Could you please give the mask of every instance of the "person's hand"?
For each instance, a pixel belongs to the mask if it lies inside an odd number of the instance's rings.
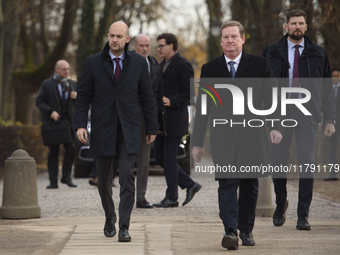
[[[199,147],[193,146],[192,152],[192,156],[195,161],[197,162],[201,162],[201,158],[204,157],[204,151],[203,147]]]
[[[58,121],[60,117],[60,115],[55,111],[53,111],[50,116],[54,121]]]
[[[335,128],[333,123],[327,123],[325,127],[325,129],[324,134],[326,138],[327,136],[330,137],[334,132],[335,134]]]
[[[73,91],[71,91],[70,94],[70,98],[75,99],[76,99],[77,95],[77,92]]]
[[[168,98],[164,96],[163,97],[162,99],[165,106],[170,106],[170,102],[169,98]]]
[[[146,138],[146,144],[149,145],[150,144],[155,140],[156,136],[157,135],[147,135]]]
[[[282,135],[280,131],[276,130],[271,130],[270,132],[270,136],[271,142],[275,144],[279,144],[282,139]]]
[[[78,128],[77,131],[77,136],[79,141],[83,143],[86,143],[88,140],[88,134],[86,128]]]

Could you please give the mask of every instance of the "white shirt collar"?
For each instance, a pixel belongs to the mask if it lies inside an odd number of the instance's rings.
[[[295,44],[288,39],[290,38],[287,38],[287,42],[288,46],[290,49],[294,49],[295,51],[295,47],[293,47],[297,44]],[[303,38],[302,42],[299,43],[300,47],[301,45],[300,49],[303,49],[304,47],[304,40]]]
[[[224,55],[226,62],[227,63],[231,61],[234,61],[237,65],[238,63],[239,65],[242,54],[242,50],[241,53],[233,60],[229,59],[224,53]]]
[[[123,52],[118,58],[119,58],[123,61],[125,57],[125,53],[123,50]],[[116,56],[112,54],[110,50],[109,49],[109,54],[112,60],[115,58],[117,58]]]

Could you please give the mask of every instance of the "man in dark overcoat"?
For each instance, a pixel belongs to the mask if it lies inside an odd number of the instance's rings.
[[[62,168],[62,175],[61,182],[68,185],[70,187],[77,187],[72,181],[70,176],[71,176],[72,167],[75,153],[74,138],[74,133],[72,125],[74,114],[74,103],[77,96],[77,82],[67,78],[69,74],[69,63],[63,59],[56,62],[54,76],[51,78],[44,80],[38,93],[36,100],[36,106],[42,111],[42,121],[43,125],[48,125],[52,122],[57,122],[60,120],[67,120],[70,124],[71,141],[64,144],[65,151]],[[49,189],[54,189],[58,188],[58,174],[59,150],[60,144],[49,145],[48,166],[50,185],[46,187]]]
[[[158,203],[154,204],[155,207],[161,207],[165,208],[172,207],[178,207],[178,185],[182,189],[186,189],[186,198],[182,204],[183,206],[190,202],[202,186],[191,179],[188,175],[180,166],[177,161],[177,153],[182,137],[188,134],[188,105],[190,98],[190,78],[193,78],[193,70],[191,64],[177,52],[178,44],[176,36],[170,33],[162,33],[157,38],[159,55],[164,59],[160,64],[161,79],[163,87],[163,103],[165,107],[166,124],[161,128],[161,132],[157,137],[154,146],[154,150],[155,158],[159,164],[163,167],[167,185],[164,199]]]
[[[267,165],[270,161],[270,149],[269,136],[272,143],[280,143],[282,136],[278,122],[270,126],[270,137],[265,124],[259,127],[252,127],[247,124],[239,124],[254,119],[263,119],[263,116],[257,116],[251,113],[246,109],[243,115],[238,116],[233,114],[235,106],[230,91],[223,89],[218,90],[222,104],[215,108],[212,100],[208,96],[206,115],[202,110],[202,94],[207,94],[200,89],[198,96],[192,142],[193,146],[193,157],[195,161],[200,162],[203,155],[204,140],[207,124],[210,123],[211,143],[211,150],[214,166],[231,166],[240,171],[241,167]],[[201,67],[201,78],[226,78],[224,83],[230,83],[242,91],[243,95],[247,95],[247,87],[253,87],[253,104],[255,109],[263,109],[262,103],[267,110],[272,104],[272,90],[276,85],[273,79],[254,85],[247,78],[257,78],[266,80],[262,78],[273,78],[273,73],[270,67],[269,61],[262,57],[249,54],[242,49],[245,39],[244,27],[238,21],[227,21],[221,25],[221,44],[224,54]],[[256,245],[252,234],[255,218],[255,211],[258,194],[258,178],[247,178],[247,175],[240,176],[232,173],[228,175],[216,175],[219,182],[218,194],[220,217],[224,225],[225,234],[222,240],[222,247],[229,249],[238,249],[237,228],[240,232],[239,235],[242,240],[242,245],[251,246]],[[214,119],[228,119],[228,125],[214,125]],[[268,119],[280,119],[279,112],[275,111]],[[237,191],[239,187],[239,199],[237,202]],[[231,125],[232,121],[237,124]],[[205,89],[203,84],[201,88]]]
[[[90,150],[95,155],[98,180],[98,187],[106,217],[104,229],[104,236],[113,237],[116,233],[115,225],[116,219],[115,209],[112,197],[111,181],[112,177],[111,165],[114,159],[118,157],[119,171],[120,197],[119,212],[119,229],[118,240],[122,242],[130,242],[131,238],[128,232],[131,212],[133,207],[135,190],[133,173],[135,158],[141,147],[141,142],[152,143],[158,132],[158,126],[156,114],[156,107],[146,61],[145,58],[134,52],[127,51],[130,39],[128,26],[123,22],[115,22],[109,27],[108,41],[102,52],[89,56],[85,62],[75,107],[75,124],[78,138],[82,143],[87,141],[87,117],[89,105],[91,105],[91,125]],[[142,123],[142,110],[144,115],[146,140],[141,141]]]
[[[310,115],[305,115],[296,107],[292,105],[287,106],[287,119],[295,119],[298,123],[296,127],[284,127],[284,136],[280,144],[272,146],[272,164],[276,166],[279,165],[287,165],[289,156],[289,150],[291,143],[293,132],[295,133],[297,144],[297,154],[299,169],[300,171],[297,214],[298,218],[296,228],[299,230],[312,230],[308,221],[309,209],[312,201],[314,180],[313,173],[308,170],[315,166],[315,148],[318,124],[323,118],[326,123],[324,135],[330,137],[335,131],[334,125],[336,116],[334,92],[331,79],[331,70],[327,54],[324,48],[312,42],[304,33],[307,31],[306,14],[303,10],[292,10],[287,14],[285,28],[287,34],[277,43],[269,46],[264,50],[262,55],[269,60],[276,78],[287,78],[285,79],[279,79],[279,87],[300,87],[308,90],[311,95],[311,99],[305,104],[305,108],[310,112]],[[276,195],[276,208],[273,215],[273,222],[274,226],[282,226],[285,221],[285,215],[289,202],[287,198],[287,178],[284,172],[273,175],[274,190]],[[305,96],[297,93],[290,93],[289,99],[300,98]]]

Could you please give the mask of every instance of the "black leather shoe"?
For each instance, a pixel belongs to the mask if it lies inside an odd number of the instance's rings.
[[[111,217],[113,218],[106,218],[105,224],[104,227],[104,235],[107,237],[114,237],[116,233],[115,223],[116,221],[116,217]]]
[[[154,207],[150,204],[149,203],[148,201],[144,200],[139,202],[137,200],[136,205],[136,207],[139,208],[152,208]]]
[[[255,242],[253,238],[253,234],[252,233],[246,234],[242,232],[241,233],[240,231],[239,236],[242,241],[242,245],[245,246],[255,246]]]
[[[167,198],[164,198],[160,203],[154,204],[153,205],[153,206],[158,207],[168,208],[169,207],[178,207],[178,201],[173,201]]]
[[[131,242],[131,236],[129,234],[128,229],[124,228],[123,228],[119,230],[118,241],[121,242]]]
[[[299,230],[311,230],[311,227],[309,223],[308,222],[308,218],[305,216],[299,216],[296,227]]]
[[[222,247],[223,247],[229,250],[238,250],[238,239],[235,234],[236,233],[227,233],[229,234],[225,234],[223,238],[221,243]]]
[[[196,193],[200,190],[202,186],[196,182],[191,188],[187,188],[187,193],[186,198],[182,205],[184,206],[185,205],[189,203],[193,198]]]
[[[273,217],[273,222],[274,226],[281,226],[285,223],[286,217],[285,218],[285,213],[289,205],[289,201],[290,200],[286,199],[286,203],[284,207],[280,206],[277,206],[274,212]]]
[[[58,189],[58,184],[54,183],[51,183],[50,185],[45,188],[49,189]]]
[[[66,179],[61,179],[61,183],[66,184],[70,187],[76,187],[78,186],[74,184],[70,178]]]
[[[337,181],[339,179],[337,178],[328,178],[324,179],[324,181]]]

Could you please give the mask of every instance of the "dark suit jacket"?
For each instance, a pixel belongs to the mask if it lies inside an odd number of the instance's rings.
[[[193,69],[190,63],[177,52],[171,59],[171,62],[162,75],[163,92],[165,97],[169,98],[170,102],[170,106],[165,106],[166,120],[166,128],[167,136],[177,137],[181,137],[188,134],[188,111],[187,107],[190,100],[190,78],[194,77]],[[165,60],[160,63],[161,71],[165,63]]]
[[[148,59],[150,66],[150,74],[151,82],[153,89],[157,110],[158,122],[160,126],[160,130],[164,131],[165,119],[165,109],[162,98],[163,96],[163,88],[161,78],[162,80],[162,74],[160,71],[161,67],[160,66],[155,58],[149,55]]]
[[[61,117],[60,95],[58,88],[59,81],[52,78],[44,80],[41,86],[36,99],[36,106],[41,110],[42,114],[42,123],[48,123],[52,120],[50,116],[53,111],[56,111]],[[69,105],[69,120],[72,125],[73,122],[74,110],[74,106],[75,100],[70,98]],[[68,79],[68,82],[70,86],[70,91],[77,91],[77,84],[75,81]]]
[[[145,121],[146,135],[156,135],[158,132],[158,127],[156,115],[156,107],[149,75],[145,58],[136,53],[128,51],[128,43],[125,47],[125,58],[123,62],[123,68],[117,84],[114,78],[112,61],[109,55],[109,47],[107,42],[102,53],[95,54],[88,57],[85,63],[82,75],[75,106],[75,128],[86,128],[87,124],[88,108],[91,103],[91,151],[94,155],[101,156],[111,156],[116,154],[116,144],[118,121],[119,119],[122,130],[126,147],[129,154],[136,154],[140,150],[142,122],[142,110]]]
[[[305,104],[306,109],[311,112],[310,121],[317,127],[318,123],[320,123],[322,119],[322,113],[325,120],[335,120],[336,115],[335,110],[334,90],[333,90],[331,78],[332,74],[327,54],[325,49],[311,41],[305,35],[305,47],[299,59],[299,78],[309,78],[307,79],[300,79],[301,87],[307,89],[311,94],[311,100]],[[263,52],[263,56],[269,59],[272,68],[276,77],[279,78],[289,78],[289,65],[287,39],[288,35],[285,35],[278,43],[268,46]],[[279,87],[289,86],[288,79],[283,79],[278,83]]]
[[[225,165],[235,165],[235,159],[238,166],[256,166],[270,163],[270,146],[269,135],[265,124],[261,127],[250,127],[247,125],[236,125],[230,126],[231,119],[235,122],[240,122],[251,119],[280,119],[279,107],[271,116],[258,116],[251,113],[245,103],[245,115],[233,115],[233,99],[228,89],[216,89],[222,100],[223,105],[215,106],[211,98],[207,95],[207,115],[201,115],[201,94],[206,92],[199,91],[197,99],[196,114],[192,142],[193,146],[203,147],[207,124],[210,123],[211,152],[213,158],[214,164]],[[201,74],[201,78],[224,78],[225,84],[233,84],[242,90],[246,101],[247,87],[253,87],[253,104],[255,109],[269,109],[272,104],[272,88],[276,86],[275,79],[260,79],[263,78],[273,78],[274,76],[268,60],[262,57],[249,54],[243,51],[239,66],[234,79],[226,79],[232,77],[228,69],[224,55],[202,66]],[[227,119],[229,122],[227,125],[217,125],[213,128],[213,119]],[[247,80],[239,78],[259,78],[255,85]],[[280,125],[275,124],[273,129],[282,130]],[[213,87],[214,83],[209,85]],[[266,82],[261,81],[266,80]]]

